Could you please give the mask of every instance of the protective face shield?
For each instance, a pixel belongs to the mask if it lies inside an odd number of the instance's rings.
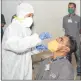
[[[55,40],[54,40],[48,43],[48,49],[52,52],[54,52],[58,50],[59,43]]]
[[[21,21],[23,22],[20,22],[23,28],[24,27],[29,27],[27,28],[31,27],[32,23],[33,25],[33,21],[32,17],[26,17],[28,18],[23,18],[25,19]]]
[[[74,13],[74,9],[70,8],[68,8],[68,10],[69,14],[73,14]]]

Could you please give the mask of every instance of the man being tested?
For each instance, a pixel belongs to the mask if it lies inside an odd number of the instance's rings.
[[[77,47],[76,45],[76,41],[71,36],[67,35],[67,36],[60,37],[55,40],[52,41],[48,43],[48,48],[53,54],[53,56],[49,58],[47,58],[43,61],[41,62],[39,71],[36,77],[36,80],[73,80],[74,78],[74,73],[72,65],[68,60],[66,57],[67,54],[70,53],[75,52]]]

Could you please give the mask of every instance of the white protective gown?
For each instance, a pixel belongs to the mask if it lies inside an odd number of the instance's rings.
[[[36,34],[32,34],[32,31],[29,29],[31,28],[23,27],[18,23],[19,21],[14,19],[10,25],[6,28],[3,38],[2,43],[2,80],[32,80],[32,62],[31,55],[39,53],[38,52],[37,50],[33,48],[34,47],[39,44],[41,43],[41,39],[40,39],[38,34],[34,33]],[[31,47],[32,48],[34,49],[32,51]]]

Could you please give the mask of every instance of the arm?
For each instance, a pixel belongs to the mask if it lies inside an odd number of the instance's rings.
[[[13,52],[21,53],[21,52],[24,52],[27,51],[30,48],[37,46],[38,44],[41,43],[41,40],[47,39],[51,37],[51,35],[49,33],[45,32],[40,34],[40,36],[38,34],[35,33],[35,34],[31,35],[31,36],[27,36],[23,38],[23,37],[19,36],[22,35],[22,29],[20,30],[20,28],[14,28],[13,26],[15,25],[12,24],[11,25],[10,27],[8,27],[9,29],[8,29],[6,34],[8,34],[8,38],[7,41],[5,42],[5,48],[6,48],[6,50],[13,51]],[[43,46],[43,49],[47,48]],[[17,26],[17,25],[16,25]],[[12,27],[11,27],[12,26]],[[8,30],[9,30],[9,31]],[[30,49],[31,50],[31,49]],[[34,52],[35,52],[35,51]]]
[[[79,32],[81,35],[81,18],[80,16],[79,27]]]
[[[36,33],[30,36],[27,36],[23,38],[16,35],[19,34],[17,33],[19,32],[13,29],[9,29],[4,33],[7,34],[8,39],[4,42],[4,48],[3,49],[7,50],[18,53],[22,53],[33,47],[34,47],[38,44],[41,43],[41,39],[40,39],[38,34],[36,34]]]
[[[28,49],[33,47],[40,43],[41,41],[38,35],[37,34],[33,34],[33,35],[25,37],[26,38],[20,38],[16,37],[18,38],[14,37],[10,38],[5,42],[5,48],[6,50],[10,50],[14,52],[21,53],[27,51]]]
[[[35,50],[31,51],[35,54],[39,53],[39,50],[41,52],[49,50],[47,49],[49,48],[45,45],[42,44],[37,46],[36,45]]]

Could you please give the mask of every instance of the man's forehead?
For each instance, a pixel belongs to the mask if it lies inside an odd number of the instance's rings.
[[[68,7],[74,7],[74,4],[69,4]]]

